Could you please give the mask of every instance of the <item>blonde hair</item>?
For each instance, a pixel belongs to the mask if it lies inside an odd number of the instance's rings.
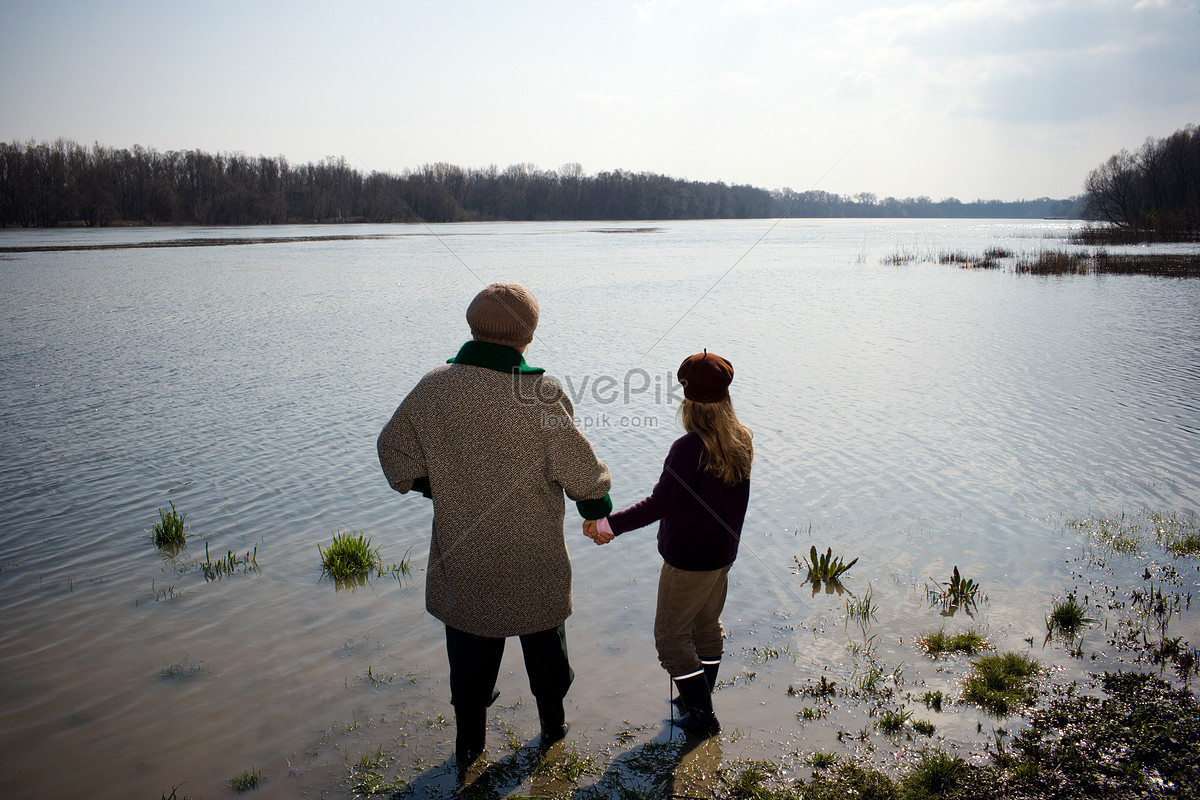
[[[706,457],[702,462],[705,470],[715,475],[725,483],[731,485],[741,482],[749,477],[753,457],[752,430],[738,422],[730,397],[713,403],[700,403],[685,399],[681,403],[679,412],[684,429],[700,436],[706,452]]]

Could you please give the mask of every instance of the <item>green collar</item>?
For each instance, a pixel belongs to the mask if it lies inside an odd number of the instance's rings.
[[[522,374],[543,374],[546,370],[527,365],[521,353],[514,348],[485,341],[472,340],[464,343],[455,357],[448,360],[447,363],[462,364],[481,367],[505,373]]]

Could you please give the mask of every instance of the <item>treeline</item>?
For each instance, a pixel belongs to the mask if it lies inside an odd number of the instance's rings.
[[[1138,152],[1121,151],[1088,175],[1085,184],[1088,217],[1110,223],[1118,227],[1148,231],[1166,238],[1200,238],[1200,131],[1193,123],[1163,139],[1149,138]]]
[[[577,163],[550,171],[523,163],[505,168],[467,169],[439,162],[399,174],[355,171],[343,158],[329,158],[315,164],[291,165],[285,158],[182,151],[160,152],[135,145],[133,150],[81,145],[61,139],[52,143],[0,143],[0,226],[51,227],[59,225],[162,224],[238,225],[326,222],[450,222],[484,220],[591,220],[816,217],[1077,217],[1081,208],[1076,200],[1057,201],[1048,198],[1017,202],[879,198],[866,193],[851,197],[820,191],[767,190],[750,186],[680,180],[662,175],[615,170],[587,177]]]
[[[939,218],[1079,219],[1084,209],[1083,199],[1079,197],[1061,200],[1046,198],[1016,201],[980,200],[965,202],[952,198],[935,201],[928,197],[898,199],[893,197],[879,199],[875,194],[861,193],[852,197],[816,190],[799,193],[786,189],[773,192],[773,217],[853,217],[876,218],[882,217]]]

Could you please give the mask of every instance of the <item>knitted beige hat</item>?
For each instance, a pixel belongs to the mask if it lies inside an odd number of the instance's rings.
[[[531,343],[539,318],[539,306],[533,294],[519,283],[493,283],[478,293],[467,308],[466,317],[474,339],[518,348]]]

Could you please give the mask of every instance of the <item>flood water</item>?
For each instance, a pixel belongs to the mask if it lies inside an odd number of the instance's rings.
[[[673,371],[684,356],[707,347],[735,364],[734,403],[756,444],[751,503],[726,608],[727,652],[715,703],[723,725],[718,762],[863,749],[835,735],[870,727],[869,712],[848,700],[822,721],[797,720],[808,701],[787,692],[823,677],[851,687],[869,661],[902,681],[890,704],[937,723],[935,743],[980,757],[998,722],[969,705],[934,714],[904,695],[938,688],[952,695],[965,661],[931,662],[912,645],[918,633],[972,626],[1001,649],[1031,652],[1062,682],[1096,669],[1160,669],[1107,641],[1123,612],[1111,608],[1074,659],[1061,642],[1042,643],[1053,599],[1154,576],[1171,592],[1198,594],[1197,558],[1176,558],[1147,545],[1114,557],[1078,531],[1078,520],[1196,515],[1200,498],[1200,281],[1142,277],[1028,277],[1005,270],[965,270],[920,258],[901,266],[881,263],[889,255],[1065,248],[1066,222],[771,220],[649,223],[556,223],[0,232],[0,247],[117,244],[200,238],[301,238],[243,245],[0,253],[0,797],[227,797],[232,777],[258,770],[260,797],[348,797],[347,770],[366,755],[385,753],[388,772],[436,793],[454,746],[442,626],[424,611],[422,588],[432,508],[422,497],[392,493],[377,464],[374,439],[408,389],[469,337],[463,314],[472,296],[489,281],[521,281],[539,297],[542,323],[526,357],[568,387],[581,426],[614,474],[613,501],[622,508],[649,492],[677,428]],[[651,632],[659,560],[651,528],[596,548],[569,513],[565,527],[574,566],[574,611],[567,628],[576,681],[568,698],[569,746],[608,758],[669,735],[668,681],[654,654]],[[365,533],[390,565],[410,556],[413,573],[346,590],[321,579],[319,551],[337,531]],[[537,721],[516,642],[510,642],[487,746],[494,756],[536,737]],[[843,584],[858,599],[870,590],[877,612],[867,631],[846,618],[847,595],[812,593],[794,561],[812,546],[858,560]],[[924,589],[957,567],[987,594],[970,618],[931,606]],[[168,503],[187,515],[188,547],[174,558],[156,552],[148,532]],[[204,580],[205,545],[212,558],[252,554],[258,569]],[[1200,646],[1200,596],[1171,621],[1170,634]],[[874,733],[875,759],[897,758],[888,739]]]

